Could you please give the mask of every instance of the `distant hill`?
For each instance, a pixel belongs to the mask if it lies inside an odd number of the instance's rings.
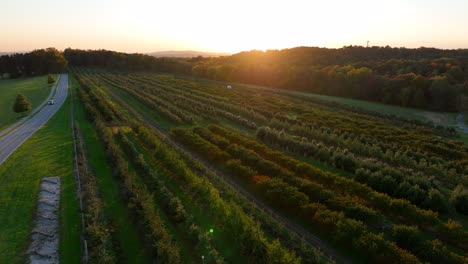
[[[162,51],[158,52],[148,53],[146,54],[156,57],[172,57],[189,58],[201,56],[204,57],[215,57],[232,55],[229,53],[224,53],[208,52],[192,51],[188,50],[190,51]]]
[[[0,50],[0,56],[6,55],[17,54],[23,54],[28,52],[26,51],[21,51],[5,52],[1,52]]]

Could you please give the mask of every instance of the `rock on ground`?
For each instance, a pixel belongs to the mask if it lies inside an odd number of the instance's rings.
[[[59,262],[58,248],[59,244],[59,235],[58,230],[59,224],[58,215],[58,211],[60,203],[60,177],[46,177],[41,180],[37,210],[35,221],[35,226],[32,231],[30,245],[27,252],[30,263],[35,264],[58,264]]]

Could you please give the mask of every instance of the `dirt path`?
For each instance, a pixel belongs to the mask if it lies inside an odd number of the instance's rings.
[[[461,129],[464,134],[468,134],[468,124],[466,124],[464,119],[464,117],[465,119],[464,114],[461,113],[457,115],[457,119],[456,117],[458,127]]]

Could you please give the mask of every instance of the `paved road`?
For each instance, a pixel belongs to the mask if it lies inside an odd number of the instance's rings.
[[[18,128],[9,134],[0,139],[0,167],[6,159],[24,142],[31,136],[51,118],[58,110],[66,99],[68,91],[68,75],[63,74],[57,84],[57,91],[54,98],[55,104],[53,105],[47,105],[38,112],[35,116],[28,120],[22,125]]]
[[[35,115],[38,111],[42,109],[45,104],[46,106],[47,101],[50,100],[57,86],[58,82],[56,82],[52,88],[49,95],[48,96],[45,100],[28,115],[22,118],[18,121],[7,128],[1,131],[0,132],[0,138],[1,138],[20,125],[30,118],[30,117]]]
[[[462,113],[458,114],[457,118],[455,119],[457,119],[457,123],[459,127],[463,132],[463,133],[468,134],[468,123],[467,125],[464,121],[464,114],[460,114]]]

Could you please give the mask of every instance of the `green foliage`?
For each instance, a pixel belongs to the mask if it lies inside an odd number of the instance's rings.
[[[32,108],[32,106],[28,99],[23,95],[22,94],[18,94],[14,103],[13,107],[13,111],[17,113],[22,113],[30,111]]]
[[[424,49],[393,49],[389,47],[373,47],[369,49],[351,46],[333,50],[304,47],[274,51],[261,52],[257,51],[245,52],[227,57],[207,59],[195,62],[192,68],[192,75],[219,80],[273,86],[277,88],[296,90],[382,102],[392,104],[448,111],[455,111],[451,100],[461,92],[453,88],[455,83],[463,83],[467,77],[462,69],[466,69],[466,61],[449,58],[436,59],[436,56],[446,56],[445,51],[440,50],[428,52]],[[437,84],[437,78],[433,81],[434,76],[447,76],[451,83],[446,85]],[[428,88],[431,82],[436,82],[435,87],[429,93]],[[459,52],[453,51],[451,56],[457,57]]]
[[[32,106],[40,105],[47,97],[50,91],[50,87],[46,83],[45,76],[38,76],[40,77],[26,78],[22,78],[7,80],[0,80],[0,89],[1,93],[0,100],[0,129],[4,128],[4,127],[17,121],[17,114],[12,110],[12,106],[17,95],[18,94],[22,94],[26,97],[30,99]]]
[[[80,221],[78,205],[76,198],[76,188],[73,173],[73,151],[70,126],[69,104],[67,100],[61,109],[47,123],[17,149],[0,167],[0,178],[2,182],[0,186],[0,237],[0,263],[26,263],[25,248],[29,244],[37,203],[40,179],[53,175],[60,176],[62,188],[60,206],[58,214],[61,227],[60,231],[59,252],[61,261],[65,263],[78,264],[80,259]],[[37,83],[44,84],[44,77],[40,77]]]
[[[141,124],[131,124],[139,140],[157,161],[158,171],[162,169],[193,200],[192,204],[183,199],[176,199],[156,179],[162,176],[154,172],[134,147],[125,147],[125,140],[119,137],[128,159],[142,176],[148,189],[157,194],[155,199],[171,222],[183,224],[194,244],[209,246],[190,212],[193,207],[220,213],[216,218],[230,237],[236,235],[232,243],[252,261],[265,262],[269,255],[268,250],[270,243],[264,243],[256,228],[250,230],[252,235],[239,227],[251,225],[251,220],[235,215],[240,213],[224,202],[229,193],[217,184],[222,181],[215,175],[206,178],[196,161],[188,162],[191,154],[232,177],[250,192],[304,224],[322,230],[324,239],[331,240],[352,252],[370,252],[364,261],[371,262],[415,263],[430,260],[424,249],[436,238],[445,246],[445,260],[436,252],[431,253],[436,259],[457,263],[461,256],[454,252],[462,248],[464,232],[445,223],[439,215],[452,217],[453,210],[449,210],[447,191],[463,181],[456,175],[465,174],[466,148],[455,141],[437,137],[454,135],[448,129],[438,128],[426,123],[372,113],[335,103],[325,102],[303,94],[241,86],[226,91],[225,85],[206,81],[202,82],[165,75],[95,73],[84,70],[83,79],[97,84],[112,93],[117,90],[121,93],[132,97],[132,107],[147,105],[140,112],[148,121],[153,113],[159,114],[166,110],[179,118],[181,124],[190,124],[181,117],[189,116],[200,126],[171,128],[169,138],[178,142],[170,145],[162,134],[150,132]],[[397,96],[390,100],[404,101],[410,105],[414,102],[430,103],[428,95],[432,80],[425,75],[408,73],[400,69],[394,69],[400,73],[385,84],[392,87],[387,92]],[[329,67],[330,77],[349,82],[349,96],[358,96],[363,92],[357,87],[383,81],[378,75],[385,70],[366,65]],[[390,223],[414,225],[417,237],[421,237],[420,246],[404,243],[404,238],[395,244]],[[210,67],[207,71],[216,78],[225,78],[217,66]],[[223,73],[235,79],[236,66]],[[436,65],[438,74],[448,70],[441,64]],[[116,122],[116,113],[110,112],[109,123]],[[273,237],[277,237],[275,229],[265,228]],[[401,67],[410,68],[412,62],[401,62]],[[191,150],[184,154],[179,148],[179,144]],[[250,128],[259,127],[255,138]],[[294,249],[298,244],[287,244],[281,244]],[[163,108],[151,108],[151,103]],[[408,87],[403,92],[397,87]],[[169,113],[164,118],[171,120]],[[170,128],[178,122],[171,122]],[[204,125],[212,123],[224,125]]]
[[[88,166],[88,159],[85,150],[85,145],[77,122],[75,126],[77,158],[78,170],[82,186],[83,200],[85,205],[84,212],[86,224],[84,232],[87,241],[89,261],[93,263],[115,263],[116,259],[116,249],[112,240],[113,232],[106,215],[103,201],[99,195],[99,191],[95,176]]]
[[[138,135],[150,148],[154,148],[155,157],[176,176],[177,181],[181,182],[185,193],[191,196],[196,206],[210,212],[218,224],[224,228],[224,232],[235,234],[233,243],[240,247],[243,255],[253,263],[259,263],[266,259],[274,259],[270,256],[282,256],[282,259],[292,260],[292,263],[297,263],[301,260],[282,247],[275,246],[265,238],[263,232],[257,224],[237,206],[223,200],[218,192],[210,182],[194,173],[179,156],[174,150],[152,134],[149,130],[136,123],[131,123]],[[148,232],[150,236],[152,251],[156,253],[157,258],[162,260],[166,263],[180,263],[178,246],[171,241],[171,237],[161,219],[156,212],[153,203],[155,199],[149,191],[139,183],[135,174],[129,171],[125,158],[112,133],[105,125],[103,121],[109,111],[112,104],[98,101],[105,101],[105,97],[99,93],[92,94],[91,89],[83,89],[81,96],[86,105],[90,116],[93,120],[101,140],[106,147],[107,156],[113,167],[115,175],[121,183],[124,195],[131,209],[144,220],[144,227]],[[191,217],[187,215],[180,200],[172,196],[161,187],[157,193],[161,194],[160,201],[167,204],[166,208],[175,222],[184,222],[185,226],[189,227],[192,240],[200,242],[201,247],[207,249],[212,259],[217,263],[222,262],[222,257],[218,255],[217,250],[209,245],[209,238],[194,225]],[[128,158],[140,172],[147,174],[143,178],[154,180],[155,175],[132,145],[120,134],[119,138],[123,143]],[[189,136],[194,142],[193,147],[199,151],[204,151],[208,154],[213,150],[218,151],[211,154],[214,160],[226,153],[214,147],[204,147],[204,139],[194,133],[186,133],[182,130],[175,129],[171,133],[179,137]],[[108,123],[115,122],[115,117],[120,115],[114,112],[107,121]],[[98,105],[103,105],[109,109],[100,109]],[[90,96],[95,96],[95,100],[90,101]]]
[[[305,205],[309,202],[309,198],[305,194],[301,192],[295,187],[291,186],[280,179],[275,178],[267,181],[263,181],[258,185],[263,191],[268,199],[274,204],[284,208],[296,208]]]
[[[61,52],[54,48],[48,48],[46,49],[40,49],[27,53],[17,53],[9,55],[0,56],[0,74],[7,73],[9,74],[10,78],[16,78],[21,77],[42,75],[50,73],[62,73],[67,67],[68,63]]]
[[[48,84],[56,83],[55,82],[56,80],[53,75],[49,73],[47,79]]]
[[[439,191],[435,189],[431,189],[428,193],[428,197],[427,198],[424,202],[424,204],[427,208],[431,208],[436,211],[443,213],[447,212],[448,208],[448,205],[447,201]]]
[[[458,185],[452,192],[450,199],[451,204],[454,206],[457,211],[466,215],[468,214],[468,191],[462,185]]]
[[[242,165],[242,164],[241,160],[237,159],[229,159],[226,164],[227,168],[228,168],[232,175],[238,176],[245,179],[248,179],[256,174],[258,174],[254,170],[247,166]]]
[[[411,226],[398,225],[394,225],[392,231],[392,236],[398,245],[400,245],[405,248],[412,249],[420,247],[423,239],[417,227]]]
[[[436,110],[441,110],[456,111],[457,92],[455,87],[450,85],[448,78],[444,77],[440,77],[433,80],[432,84],[429,89],[432,95],[431,109]]]
[[[92,90],[86,89],[87,86],[82,79],[78,79],[82,84],[84,89],[79,89],[80,98],[90,119],[94,120],[95,129],[105,149],[109,163],[113,166],[113,174],[119,181],[119,185],[122,189],[124,199],[132,212],[142,219],[142,225],[147,232],[151,250],[159,259],[163,259],[167,263],[180,263],[180,253],[178,247],[173,241],[166,228],[154,207],[152,194],[147,191],[136,182],[135,175],[129,172],[121,150],[115,142],[112,133],[105,125],[103,115],[109,116],[108,122],[112,122],[116,116],[122,117],[115,108],[109,108],[112,106],[101,94],[95,93],[91,94]],[[90,100],[90,95],[94,97],[93,101]]]

